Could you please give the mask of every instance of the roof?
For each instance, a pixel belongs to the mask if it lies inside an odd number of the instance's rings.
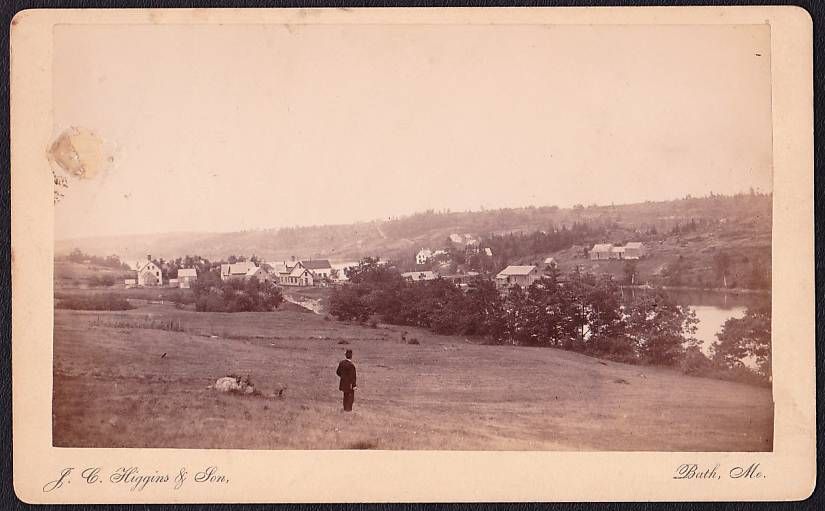
[[[148,268],[152,271],[158,269],[157,265],[152,261],[148,260],[145,260],[141,263],[139,263],[136,269],[137,272],[141,272]]]
[[[244,275],[248,273],[251,268],[257,268],[254,262],[248,261],[243,261],[245,262],[231,263],[232,264],[227,263],[221,264],[221,275]]]
[[[256,266],[251,268],[247,271],[246,276],[255,276],[259,271],[263,271],[266,272],[266,270],[262,267],[258,267]]]
[[[329,261],[330,260],[322,259],[316,260],[304,260],[299,262],[307,269],[310,270],[327,269],[331,269],[332,267]]]
[[[197,277],[197,273],[196,269],[192,268],[184,268],[178,270],[178,277]]]
[[[536,270],[536,267],[532,265],[510,265],[500,272],[497,276],[520,275],[527,275]]]
[[[625,246],[625,248],[635,249],[639,249],[643,248],[643,243],[639,242],[628,242]]]
[[[601,244],[595,244],[592,249],[592,251],[597,252],[608,252],[612,250],[613,245],[608,243],[603,243]]]
[[[613,252],[623,252],[625,251],[625,247],[617,246],[615,246],[611,248],[612,253]]]
[[[555,263],[555,258],[551,257],[547,257],[544,261],[545,264],[552,264],[554,261]]]
[[[402,277],[411,279],[415,281],[420,280],[432,280],[437,278],[437,275],[432,271],[414,271],[412,272],[408,272],[402,273]]]

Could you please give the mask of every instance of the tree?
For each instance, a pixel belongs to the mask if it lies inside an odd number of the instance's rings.
[[[724,252],[719,252],[714,255],[713,262],[717,280],[721,279],[723,283],[723,287],[728,288],[727,278],[731,263],[730,256]]]
[[[768,381],[771,377],[772,350],[771,337],[771,311],[770,304],[762,304],[748,308],[743,318],[730,318],[724,323],[721,332],[716,335],[718,339],[712,346],[712,357],[713,361],[729,369],[746,368],[749,360],[755,365],[755,372],[764,380]]]
[[[657,291],[652,294],[639,299],[628,308],[626,318],[626,335],[635,343],[635,350],[641,361],[651,364],[672,366],[680,361],[691,346],[698,346],[702,343],[694,337],[698,320],[694,311],[687,307],[678,305],[665,292]]]
[[[360,321],[366,321],[369,317],[371,312],[368,306],[362,301],[361,296],[357,289],[351,285],[344,285],[343,287],[333,289],[330,298],[330,314],[340,320],[345,321],[351,320]]]
[[[623,270],[625,278],[625,284],[631,285],[635,285],[636,276],[637,272],[637,261],[629,259],[625,261]]]

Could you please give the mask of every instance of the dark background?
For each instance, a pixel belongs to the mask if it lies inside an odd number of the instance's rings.
[[[815,200],[816,324],[817,398],[817,481],[823,479],[823,465],[820,454],[825,446],[823,439],[822,388],[824,359],[822,343],[824,313],[822,309],[822,298],[825,294],[820,273],[823,267],[823,237],[822,214],[825,209],[821,171],[822,153],[818,138],[823,126],[821,96],[822,89],[823,17],[825,13],[825,2],[810,1],[686,1],[666,2],[644,1],[540,1],[518,2],[492,1],[443,2],[431,1],[282,1],[274,2],[242,0],[238,1],[90,0],[0,0],[3,24],[1,61],[4,76],[0,86],[6,114],[1,118],[3,139],[0,149],[4,169],[0,174],[0,209],[3,219],[0,230],[0,266],[6,270],[0,273],[0,318],[2,322],[0,349],[0,509],[109,509],[120,508],[133,509],[226,510],[232,507],[247,509],[277,509],[281,511],[314,511],[320,509],[371,511],[428,509],[442,511],[457,511],[505,509],[511,511],[532,511],[540,509],[562,509],[569,510],[598,509],[642,511],[664,509],[678,511],[713,509],[736,511],[747,509],[825,509],[819,484],[811,497],[804,502],[764,503],[675,503],[552,504],[536,503],[506,504],[465,504],[285,505],[251,505],[239,506],[217,505],[43,506],[32,506],[18,500],[12,487],[11,374],[11,317],[9,123],[9,29],[11,20],[16,13],[25,9],[49,8],[189,8],[248,7],[252,8],[345,7],[494,7],[517,6],[650,6],[777,5],[795,5],[806,9],[813,19],[814,57]]]

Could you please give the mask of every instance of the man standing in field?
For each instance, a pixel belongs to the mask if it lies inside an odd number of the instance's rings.
[[[356,368],[353,362],[351,361],[353,352],[348,349],[345,353],[346,358],[339,363],[336,373],[340,378],[339,390],[343,392],[343,407],[344,411],[351,411],[354,400],[354,393],[357,388],[356,383]]]

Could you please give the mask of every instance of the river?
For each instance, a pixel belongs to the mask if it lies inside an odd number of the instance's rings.
[[[702,341],[702,349],[707,355],[711,346],[717,339],[716,334],[720,332],[724,323],[731,318],[740,318],[744,316],[748,307],[770,299],[770,295],[765,294],[675,289],[670,289],[666,291],[678,304],[688,306],[695,311],[698,321],[695,337]],[[624,288],[622,292],[625,299],[632,299],[647,290],[636,288]]]

